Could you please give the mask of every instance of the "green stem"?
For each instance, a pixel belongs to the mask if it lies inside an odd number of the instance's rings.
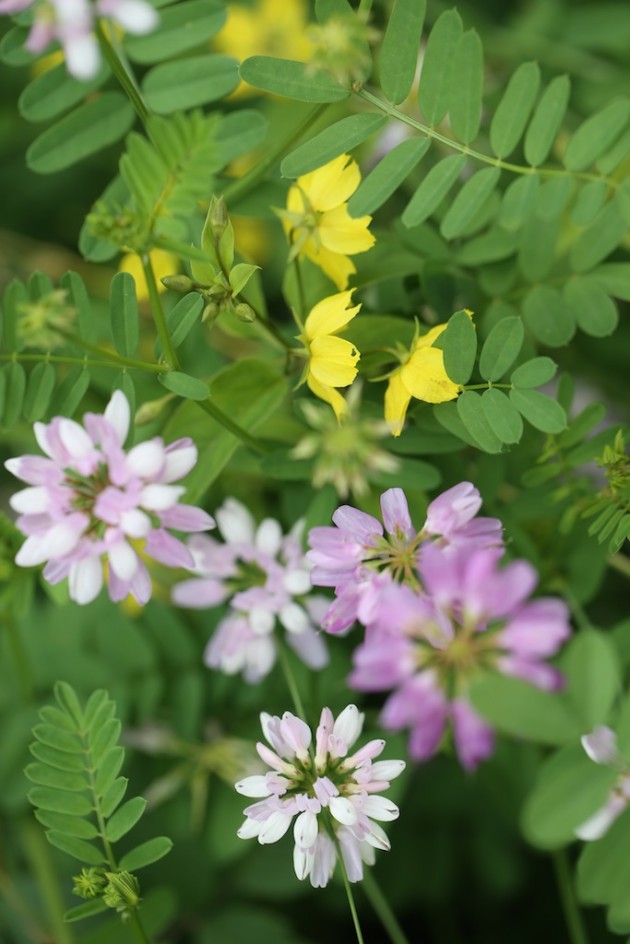
[[[295,271],[298,297],[298,311],[294,315],[296,322],[302,332],[304,328],[303,324],[305,316],[306,306],[304,287],[300,263],[297,256],[293,259]]]
[[[357,12],[362,15],[366,17],[368,16],[371,10],[373,0],[360,0],[359,6]]]
[[[128,65],[124,62],[121,54],[118,50],[116,41],[108,36],[109,28],[105,28],[103,22],[99,21],[96,27],[96,34],[101,50],[115,77],[144,125],[146,125],[149,113],[136,81]]]
[[[57,944],[74,944],[75,938],[71,928],[63,920],[65,908],[58,880],[50,853],[50,848],[39,826],[32,820],[24,818],[20,821],[20,827],[22,843],[38,888],[46,909],[53,933],[52,937]]]
[[[347,873],[339,845],[338,841],[335,836],[335,843],[337,847],[337,852],[349,906],[354,926],[358,944],[364,944],[364,940],[350,882]]]
[[[395,915],[377,883],[370,868],[364,869],[363,884],[364,891],[389,937],[392,944],[409,944],[408,940],[398,923]]]
[[[27,704],[33,701],[34,682],[29,658],[23,643],[23,641],[13,619],[9,614],[5,614],[2,618],[8,636],[10,647],[12,651],[23,700]]]
[[[178,357],[170,336],[165,315],[157,287],[154,271],[149,253],[141,253],[140,257],[149,294],[149,298],[154,321],[163,353],[170,367],[176,370],[180,369]]]
[[[130,911],[132,925],[137,938],[142,944],[149,944],[149,940],[142,924],[138,910],[135,908]]]
[[[235,422],[209,398],[207,400],[201,401],[195,401],[200,408],[219,423],[227,430],[237,437],[247,446],[260,454],[264,454],[268,451],[264,445]]]
[[[91,360],[86,357],[80,358],[48,354],[25,354],[15,352],[11,354],[0,354],[0,361],[46,362],[73,365],[108,367],[120,369],[122,367],[154,373],[161,373],[169,370],[167,366],[154,364],[120,356],[103,350],[77,337],[70,335],[63,335],[72,343],[82,347],[91,352],[103,355],[101,359]]]
[[[286,648],[283,641],[279,640],[277,645],[279,660],[297,715],[306,722],[306,714],[296,681],[291,668]]]
[[[542,168],[538,167],[518,165],[492,157],[450,138],[431,127],[403,113],[387,102],[377,97],[366,89],[362,88],[355,92],[359,97],[373,105],[383,112],[412,127],[427,137],[440,142],[447,147],[479,161],[516,174],[527,175],[538,174],[544,177],[564,177],[569,176],[575,179],[589,181],[604,181],[612,188],[617,188],[618,182],[612,178],[597,174],[585,172],[574,172],[564,169]]]
[[[608,565],[630,579],[630,559],[626,554],[619,553],[608,556]]]
[[[279,140],[275,147],[271,147],[267,153],[249,172],[226,187],[223,193],[229,209],[230,204],[236,203],[252,190],[271,168],[275,165],[282,155],[298,141],[309,127],[318,119],[328,106],[327,104],[318,104],[309,110],[300,123],[285,136]]]
[[[571,944],[588,944],[588,938],[580,910],[575,895],[567,858],[566,851],[562,850],[552,854],[559,895]]]
[[[473,384],[467,384],[463,385],[463,389],[466,390],[489,389],[493,388],[506,389],[512,389],[514,384],[504,384],[492,382],[485,382],[487,383]]]

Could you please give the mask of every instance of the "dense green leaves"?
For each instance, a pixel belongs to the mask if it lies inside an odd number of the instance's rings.
[[[145,64],[150,64],[168,59],[193,49],[203,43],[220,30],[226,20],[226,10],[215,0],[188,0],[169,7],[161,12],[159,25],[154,31],[143,35],[125,36],[125,49],[133,61]]]
[[[382,44],[380,60],[380,76],[381,86],[387,98],[394,104],[398,104],[406,98],[411,88],[416,69],[419,48],[426,7],[426,0],[395,0]]]
[[[103,84],[110,74],[109,68],[103,64],[95,77],[86,81],[79,81],[68,74],[65,62],[42,73],[26,86],[18,101],[18,106],[23,116],[28,120],[34,122],[50,120],[57,117],[81,102]]]
[[[565,429],[567,424],[566,413],[557,401],[538,391],[526,389],[513,388],[510,392],[510,400],[528,422],[537,429],[546,433],[558,433]]]
[[[450,72],[448,94],[450,125],[456,137],[467,144],[473,141],[476,137],[480,126],[483,88],[483,51],[478,34],[473,30],[468,30],[460,36],[455,47],[453,60],[450,65]]]
[[[522,320],[514,315],[513,317],[503,319],[495,325],[485,341],[481,351],[479,367],[481,375],[485,380],[496,381],[500,379],[514,363],[520,351],[524,337],[524,330]]]
[[[603,288],[598,280],[590,276],[572,278],[566,284],[563,291],[563,298],[574,314],[579,328],[587,334],[597,337],[603,337],[611,334],[615,331],[618,321],[618,311],[614,302]]]
[[[515,149],[523,134],[537,96],[540,79],[540,72],[537,62],[527,62],[520,65],[511,77],[493,116],[490,128],[490,141],[492,149],[499,158],[505,158]]]
[[[568,103],[570,91],[570,82],[567,76],[560,76],[553,79],[543,93],[536,108],[525,137],[525,157],[532,166],[540,166],[547,158],[551,149],[564,117]]]
[[[430,170],[417,189],[415,193],[402,215],[402,222],[407,227],[412,227],[418,225],[428,218],[441,203],[459,176],[467,159],[462,155],[451,155],[438,163]]]
[[[433,126],[438,125],[444,118],[449,108],[451,92],[450,81],[450,73],[457,46],[462,34],[462,21],[458,12],[454,9],[441,13],[434,25],[428,38],[424,55],[419,87],[419,106],[427,122]]]
[[[493,430],[488,420],[482,401],[481,395],[474,391],[464,391],[457,400],[457,410],[460,420],[475,444],[484,451],[490,453],[497,453],[501,451],[501,440]]]
[[[122,356],[133,356],[137,350],[139,339],[139,319],[134,278],[129,273],[119,272],[114,277],[111,284],[109,309],[113,338],[116,349]]]
[[[391,150],[384,157],[362,181],[357,190],[348,202],[348,211],[353,218],[372,213],[386,201],[396,190],[422,158],[429,148],[430,138],[411,138],[398,144]]]
[[[320,72],[313,74],[304,63],[261,56],[254,56],[244,61],[240,67],[241,79],[254,87],[301,101],[323,103],[341,101],[349,96],[350,92],[342,86],[326,73]]]
[[[531,289],[523,300],[523,316],[526,325],[540,342],[548,346],[557,347],[565,345],[574,335],[576,326],[575,317],[562,296],[556,289],[543,285],[538,285]]]
[[[500,442],[507,444],[514,444],[520,441],[523,430],[523,422],[521,416],[504,392],[495,388],[490,388],[481,395],[481,404],[488,424],[492,432]]]
[[[615,140],[627,124],[630,117],[630,101],[626,99],[620,99],[610,103],[599,112],[586,119],[571,138],[564,154],[564,163],[569,170],[580,171],[590,166]]]
[[[162,115],[198,106],[219,99],[233,90],[238,83],[238,62],[230,57],[217,55],[212,56],[204,55],[158,65],[149,71],[143,81],[142,87],[148,106],[155,112]]]
[[[362,113],[341,119],[301,145],[285,157],[281,164],[281,172],[284,177],[294,178],[314,170],[355,147],[383,127],[388,120],[384,115]]]
[[[463,186],[445,215],[440,228],[442,235],[447,239],[452,239],[463,234],[469,225],[483,209],[484,205],[497,185],[500,175],[500,168],[490,167],[476,172]]]

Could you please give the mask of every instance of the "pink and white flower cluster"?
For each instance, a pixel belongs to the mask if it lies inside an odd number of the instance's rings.
[[[349,752],[362,731],[364,718],[355,705],[349,705],[335,718],[328,707],[322,710],[316,734],[314,754],[311,747],[312,735],[307,723],[287,711],[280,717],[262,713],[261,722],[265,737],[271,747],[259,742],[257,748],[259,756],[272,769],[265,774],[247,777],[235,785],[239,794],[259,800],[245,809],[246,819],[237,834],[244,839],[257,838],[260,844],[276,842],[285,835],[294,820],[293,835],[295,842],[293,860],[296,876],[301,880],[309,876],[312,887],[325,887],[332,876],[339,852],[350,882],[357,882],[363,878],[363,864],[374,864],[375,849],[389,850],[391,844],[379,823],[395,820],[399,814],[398,806],[379,794],[387,790],[392,780],[401,774],[406,764],[402,760],[374,761],[384,750],[385,740],[373,740],[348,757]]]
[[[219,624],[205,651],[206,664],[230,674],[242,673],[247,682],[256,683],[266,676],[276,662],[278,645],[276,631],[278,624],[285,630],[287,643],[310,668],[321,669],[328,663],[327,649],[321,634],[316,629],[328,604],[325,598],[311,594],[310,567],[301,546],[302,522],[298,522],[289,534],[283,535],[280,523],[268,517],[257,526],[247,507],[230,497],[215,514],[224,543],[204,534],[189,539],[188,546],[194,559],[195,576],[173,587],[172,598],[178,606],[202,609],[229,602],[230,612]]]
[[[68,576],[70,598],[81,605],[91,602],[99,593],[105,579],[112,601],[120,601],[130,594],[143,605],[151,596],[151,578],[133,544],[141,542],[142,553],[170,567],[194,567],[193,557],[185,544],[168,532],[170,528],[183,532],[203,531],[214,526],[214,519],[201,509],[179,502],[186,488],[173,484],[194,468],[198,451],[190,439],[181,439],[166,446],[160,437],[145,441],[124,452],[130,421],[130,406],[123,392],[115,391],[103,415],[86,413],[81,424],[65,417],[56,417],[48,424],[34,423],[35,437],[45,456],[27,455],[6,461],[7,470],[30,486],[14,494],[9,503],[18,514],[17,527],[28,537],[15,558],[18,565],[28,567],[46,563],[44,578],[54,585]]]
[[[159,18],[153,6],[145,0],[97,0],[93,3],[88,0],[17,0],[0,0],[0,14],[16,14],[30,8],[34,8],[34,19],[26,43],[27,50],[33,53],[42,53],[55,39],[61,45],[69,74],[80,80],[90,79],[97,74],[101,60],[98,42],[94,33],[97,18],[108,18],[131,34],[143,34],[151,32],[157,26]]]
[[[598,764],[617,770],[618,776],[603,805],[587,820],[575,830],[576,837],[586,841],[592,841],[602,838],[608,831],[617,818],[630,806],[630,768],[626,760],[620,756],[617,747],[617,737],[614,731],[603,725],[581,738],[582,745],[589,758]]]
[[[466,481],[445,492],[430,504],[422,530],[414,529],[403,490],[391,489],[380,498],[387,536],[379,520],[353,507],[343,506],[333,514],[334,527],[314,528],[309,537],[313,584],[335,587],[336,597],[322,623],[329,632],[344,632],[357,620],[366,627],[365,640],[355,649],[349,684],[360,691],[392,691],[383,708],[380,722],[390,731],[410,728],[410,755],[421,762],[436,754],[450,721],[456,751],[464,768],[471,769],[493,752],[493,730],[475,711],[468,698],[471,679],[483,669],[520,677],[541,688],[554,689],[562,683],[559,673],[544,661],[554,654],[570,633],[567,606],[557,598],[529,599],[538,581],[534,568],[525,561],[515,561],[503,566],[502,525],[497,519],[475,517],[481,505],[480,493]]]

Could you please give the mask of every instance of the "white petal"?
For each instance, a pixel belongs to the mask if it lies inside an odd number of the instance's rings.
[[[44,513],[48,510],[50,499],[48,489],[44,486],[35,486],[20,491],[11,496],[9,503],[12,509],[21,514],[39,514]]]
[[[69,578],[69,597],[80,605],[92,602],[98,595],[101,589],[103,580],[103,571],[100,557],[96,555],[70,565]]]
[[[246,819],[237,832],[237,836],[242,839],[258,838],[262,824],[260,821],[248,818]]]
[[[66,418],[62,418],[59,424],[59,435],[62,443],[73,458],[82,458],[90,454],[95,447],[89,435],[81,425],[72,420]]]
[[[112,14],[112,18],[116,21],[128,32],[137,35],[148,33],[156,27],[159,21],[159,18],[155,10],[150,5],[139,0],[122,0],[115,10]]]
[[[589,758],[596,763],[607,765],[613,763],[617,757],[617,740],[615,732],[607,726],[602,725],[597,727],[589,734],[582,737],[581,740],[582,745]]]
[[[122,541],[109,549],[108,555],[109,563],[117,577],[123,581],[128,581],[133,578],[138,568],[138,558],[135,552],[126,541]]]
[[[310,873],[314,858],[313,854],[311,852],[307,852],[297,844],[294,846],[293,857],[293,862],[295,874],[300,881],[304,880]]]
[[[292,819],[292,815],[278,811],[274,811],[268,818],[263,825],[259,833],[258,837],[260,844],[269,844],[277,841],[284,836],[288,829]]]
[[[331,813],[336,820],[344,825],[352,825],[356,822],[358,817],[356,808],[349,799],[342,797],[332,797],[329,802],[329,808]]]
[[[197,460],[197,448],[193,445],[182,447],[166,453],[166,458],[165,467],[161,475],[161,481],[167,483],[179,480],[187,474],[194,466]]]
[[[166,510],[176,504],[179,498],[186,490],[182,487],[163,484],[151,484],[143,487],[140,498],[141,505],[149,510],[157,511]]]
[[[146,536],[152,528],[152,522],[148,515],[138,509],[132,509],[123,512],[120,518],[120,526],[124,533],[130,537],[135,538],[141,538]]]
[[[307,810],[299,815],[296,820],[294,826],[294,835],[295,843],[302,849],[310,849],[316,841],[318,833],[318,822],[316,814]]]
[[[373,819],[386,822],[396,820],[399,816],[399,807],[387,798],[382,796],[369,796],[361,803],[361,812]]]
[[[297,569],[286,573],[283,579],[283,584],[288,593],[295,595],[300,595],[308,593],[311,589],[311,584],[310,573],[306,570],[301,570]]]
[[[341,738],[346,744],[348,749],[352,746],[362,731],[364,719],[364,715],[360,712],[356,706],[351,704],[346,707],[339,715],[336,720],[333,729],[333,734],[337,737]]]
[[[238,793],[245,796],[253,798],[261,798],[270,796],[272,792],[269,788],[267,781],[266,776],[262,775],[255,775],[243,779],[235,784],[235,788]]]
[[[63,523],[59,523],[51,528],[45,535],[29,537],[22,546],[16,556],[15,561],[18,566],[34,566],[42,563],[46,560],[60,558],[74,549],[81,535],[81,531]]]
[[[113,394],[104,412],[104,417],[113,427],[116,432],[120,445],[123,445],[128,435],[130,420],[130,410],[129,403],[124,393],[120,390],[116,390]]]
[[[153,441],[148,441],[139,444],[131,449],[127,456],[127,464],[130,470],[136,475],[148,479],[152,478],[158,474],[164,465],[165,457],[164,448],[160,443]]]
[[[272,632],[275,622],[275,615],[262,607],[255,607],[250,611],[248,620],[250,627],[256,634],[265,635]]]
[[[385,851],[389,851],[391,847],[389,840],[381,827],[376,823],[370,821],[371,830],[364,840],[374,847]]]
[[[254,521],[247,509],[237,500],[230,498],[225,501],[222,507],[218,509],[215,515],[221,533],[227,543],[243,543],[252,544],[254,540]]]
[[[97,74],[100,63],[100,54],[98,45],[94,37],[90,33],[72,37],[62,44],[69,74],[80,80],[88,80]]]
[[[280,548],[282,540],[282,531],[278,522],[274,519],[269,518],[264,520],[259,526],[256,532],[255,540],[256,548],[275,557]]]
[[[304,633],[310,627],[310,622],[308,617],[304,610],[297,603],[290,603],[281,608],[279,615],[280,620],[285,628],[290,632],[298,634]]]
[[[589,841],[597,840],[605,835],[612,824],[618,817],[626,806],[625,800],[621,797],[613,796],[590,818],[575,829],[575,835],[582,840]]]
[[[378,781],[391,781],[400,775],[404,770],[406,766],[405,762],[401,760],[387,760],[374,763],[371,767],[371,780]]]
[[[33,427],[35,438],[41,450],[48,456],[52,458],[52,454],[47,439],[47,426],[40,422],[35,422]]]

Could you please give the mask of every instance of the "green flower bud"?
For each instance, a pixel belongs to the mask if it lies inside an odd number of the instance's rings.
[[[140,901],[140,888],[137,878],[131,873],[124,871],[120,872],[105,872],[108,883],[103,894],[103,901],[109,907],[121,910],[137,907]]]
[[[205,307],[202,314],[202,322],[209,322],[211,325],[218,316],[220,312],[219,306],[214,302],[209,302]]]
[[[183,294],[188,293],[194,289],[195,284],[188,276],[181,274],[176,275],[171,275],[161,278],[162,284],[167,288]]]
[[[251,323],[256,320],[256,316],[251,306],[243,302],[240,302],[234,308],[234,312],[239,320],[246,323]]]
[[[158,417],[168,402],[175,398],[175,394],[169,394],[162,397],[142,404],[136,412],[135,417],[135,425],[143,425],[153,421]]]
[[[229,218],[226,206],[224,196],[217,198],[213,196],[211,200],[209,218],[211,228],[215,240],[219,240],[221,236],[225,231],[229,223]]]
[[[72,893],[86,899],[91,899],[99,897],[103,894],[107,881],[103,869],[90,867],[91,868],[83,868],[80,875],[73,877],[74,886]]]

